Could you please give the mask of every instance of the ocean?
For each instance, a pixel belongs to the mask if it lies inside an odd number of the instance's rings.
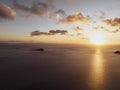
[[[102,47],[84,46],[80,45],[60,44],[49,44],[29,43],[0,43],[0,90],[120,90],[120,55],[118,54],[114,54],[113,52],[117,50],[120,50],[120,46],[106,46]],[[37,48],[44,48],[44,51],[35,51],[33,50]]]

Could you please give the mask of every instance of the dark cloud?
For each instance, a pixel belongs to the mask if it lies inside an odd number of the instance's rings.
[[[0,2],[0,19],[4,19],[11,20],[15,18],[16,14],[16,13],[13,9],[6,5]]]
[[[107,19],[102,21],[108,25],[113,26],[113,27],[120,26],[120,18],[116,18],[112,19]]]
[[[89,20],[89,18],[83,16],[82,13],[75,13],[77,14],[70,15],[65,18],[61,19],[59,19],[59,22],[65,24],[74,23],[78,23],[87,24]]]
[[[66,15],[65,11],[62,9],[57,10],[55,13],[58,14],[62,15]]]
[[[59,22],[62,18],[62,17],[66,16],[66,12],[62,9],[60,9],[55,12],[56,16],[56,20],[59,21],[57,22],[59,25]]]
[[[83,30],[84,29],[78,26],[76,27],[73,28],[73,29],[78,32]]]
[[[46,35],[53,35],[55,34],[45,32],[41,32],[37,30],[32,32],[31,31],[31,36],[35,36]]]
[[[49,35],[54,35],[58,34],[63,35],[65,35],[69,32],[66,30],[51,30],[48,32],[41,32],[37,30],[32,32],[31,31],[31,36],[35,36],[46,35],[51,36]]]
[[[66,30],[50,30],[49,33],[58,34],[65,35],[69,32]]]
[[[26,6],[22,4],[18,3],[20,2],[14,1],[13,4],[16,9],[23,11],[26,15],[27,13],[27,16],[31,16],[36,15],[34,16],[42,17],[46,15],[47,15],[48,11],[49,13],[50,8],[52,8],[52,4],[51,3],[53,2],[49,2],[52,0],[49,1],[45,3],[40,1],[34,1],[31,6],[30,8],[30,6]]]

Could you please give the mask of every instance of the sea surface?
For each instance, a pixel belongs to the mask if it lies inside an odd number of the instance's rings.
[[[65,45],[59,44],[39,44],[33,43],[35,44],[29,43],[0,43],[0,90],[120,90],[120,55],[118,54],[114,54],[113,52],[117,50],[120,50],[120,46],[111,46],[97,47],[89,46],[73,45],[63,44]],[[44,48],[43,52],[39,51],[35,51],[33,50],[37,48]]]

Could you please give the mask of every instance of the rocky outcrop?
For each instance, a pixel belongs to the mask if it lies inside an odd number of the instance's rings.
[[[114,53],[116,54],[120,54],[120,51],[115,51]]]
[[[37,48],[39,49],[34,49],[34,51],[44,51],[44,49],[42,48]]]

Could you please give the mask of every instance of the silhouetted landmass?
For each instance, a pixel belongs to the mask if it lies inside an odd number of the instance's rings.
[[[116,54],[120,54],[120,51],[115,51],[114,53]]]
[[[34,51],[44,51],[44,49],[42,48],[37,48],[39,49],[34,49]]]

